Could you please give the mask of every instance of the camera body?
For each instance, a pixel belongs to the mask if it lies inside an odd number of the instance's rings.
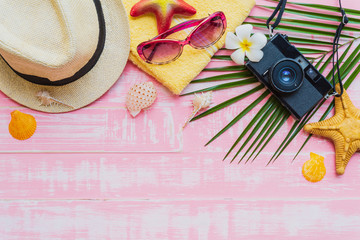
[[[331,84],[319,72],[297,49],[289,43],[286,35],[277,33],[267,44],[262,50],[264,54],[263,58],[258,62],[247,61],[246,66],[258,79],[262,83],[271,91],[296,119],[300,119],[317,105],[332,88]]]

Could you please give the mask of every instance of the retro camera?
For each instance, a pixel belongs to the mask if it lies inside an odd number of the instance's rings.
[[[258,62],[252,62],[250,61],[246,63],[247,68],[273,93],[295,118],[300,119],[317,105],[332,88],[330,84],[308,60],[293,46],[289,42],[286,35],[277,33],[267,44],[262,50],[264,54],[263,58]]]

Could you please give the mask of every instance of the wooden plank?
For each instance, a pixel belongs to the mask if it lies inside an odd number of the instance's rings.
[[[80,110],[75,113],[67,114],[60,114],[52,115],[26,110],[24,112],[33,114],[37,121],[37,128],[36,132],[32,138],[26,141],[19,141],[12,138],[9,133],[7,128],[7,124],[10,120],[9,109],[0,109],[0,122],[3,123],[0,127],[0,138],[3,142],[0,146],[0,152],[19,152],[17,153],[30,152],[175,152],[180,150],[181,143],[177,137],[173,121],[174,117],[170,109],[158,108],[154,108],[151,112],[147,112],[135,119],[130,116],[124,108],[116,109],[88,109],[85,111]]]
[[[360,197],[358,186],[360,179],[360,167],[357,153],[351,161],[344,176],[338,177],[335,173],[334,155],[331,151],[321,153],[325,158],[327,173],[323,181],[315,184],[307,182],[303,177],[301,173],[302,164],[309,159],[309,150],[305,149],[305,154],[300,156],[298,160],[293,163],[285,156],[266,168],[264,159],[269,153],[265,154],[252,164],[231,165],[227,162],[221,162],[223,153],[178,153],[162,155],[158,154],[128,154],[124,155],[114,154],[48,154],[0,155],[0,199],[96,199],[100,198],[111,199],[208,199],[223,199],[230,198],[253,199],[269,198],[273,199],[304,198],[345,198]]]
[[[0,205],[0,239],[12,240],[23,239],[52,240],[68,239],[87,240],[110,239],[163,240],[182,239],[202,240],[249,239],[307,239],[311,240],[324,239],[330,240],[347,239],[356,239],[360,233],[360,208],[351,207],[359,204],[359,199],[352,200],[317,200],[269,201],[265,200],[249,201],[164,201],[157,202],[147,201],[104,201],[100,200],[86,201],[16,201],[12,202],[2,201]]]

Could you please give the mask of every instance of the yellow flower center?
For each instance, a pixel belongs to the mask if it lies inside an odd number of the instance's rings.
[[[240,48],[244,51],[249,51],[251,46],[252,46],[252,42],[248,41],[248,39],[244,39],[244,40],[240,42]]]

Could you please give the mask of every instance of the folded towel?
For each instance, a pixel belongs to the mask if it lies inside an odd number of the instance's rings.
[[[131,49],[129,59],[141,69],[155,78],[172,92],[177,95],[181,93],[184,88],[202,71],[211,60],[211,57],[225,44],[225,37],[227,32],[234,32],[236,27],[240,25],[245,19],[249,15],[250,11],[255,4],[255,0],[186,0],[187,3],[196,8],[197,13],[189,18],[185,18],[174,16],[171,27],[189,19],[200,19],[206,17],[215,12],[222,11],[225,13],[227,20],[227,30],[223,37],[213,46],[209,48],[201,50],[195,49],[189,46],[185,46],[181,57],[172,63],[161,65],[148,64],[141,59],[137,52],[137,45],[144,41],[149,40],[158,35],[156,19],[153,14],[146,14],[135,18],[130,16],[130,11],[133,5],[140,0],[123,0],[126,9],[129,17],[131,38]],[[190,31],[182,31],[170,36],[171,38],[184,39]]]

